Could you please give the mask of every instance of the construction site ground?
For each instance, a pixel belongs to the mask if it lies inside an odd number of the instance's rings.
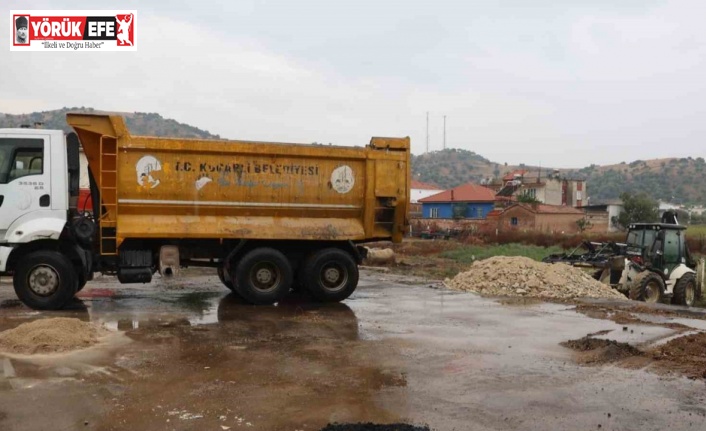
[[[276,306],[252,306],[243,304],[220,284],[214,271],[188,270],[170,282],[158,279],[149,285],[120,285],[111,277],[102,277],[88,284],[70,311],[38,312],[25,308],[16,298],[7,277],[0,284],[0,332],[31,321],[62,317],[76,318],[105,328],[92,348],[56,353],[40,349],[38,354],[0,353],[0,429],[5,430],[288,430],[381,429],[374,424],[405,424],[391,429],[482,430],[574,429],[706,430],[706,311],[659,304],[651,306],[624,300],[593,299],[551,304],[532,298],[496,298],[446,289],[441,283],[398,271],[362,270],[360,288],[342,304],[317,305],[296,294]]]

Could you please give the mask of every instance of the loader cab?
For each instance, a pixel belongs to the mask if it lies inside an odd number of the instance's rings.
[[[687,227],[681,225],[658,223],[637,223],[629,226],[627,241],[629,247],[640,248],[643,261],[646,266],[668,278],[675,269],[683,264],[693,268],[695,265],[689,253],[684,234]]]

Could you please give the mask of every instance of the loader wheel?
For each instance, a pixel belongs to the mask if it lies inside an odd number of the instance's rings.
[[[219,266],[217,269],[218,276],[220,281],[222,282],[224,286],[228,288],[229,290],[234,291],[234,287],[230,276],[225,270],[224,266]]]
[[[263,247],[255,249],[247,253],[239,262],[236,268],[235,274],[231,274],[232,281],[235,291],[247,301],[253,304],[261,305],[272,304],[280,301],[287,295],[292,285],[293,273],[291,266],[287,258],[278,250]]]
[[[656,303],[660,301],[662,297],[665,288],[664,283],[660,276],[650,271],[644,271],[639,273],[632,282],[629,292],[630,299],[650,303]]]
[[[689,306],[693,306],[696,298],[696,281],[693,273],[687,273],[679,279],[675,285],[673,293],[672,302],[673,304]]]
[[[330,248],[317,251],[307,258],[301,271],[302,283],[314,299],[323,302],[339,302],[349,297],[357,287],[359,276],[358,268],[355,261],[348,252],[335,248]]]
[[[15,272],[13,282],[15,291],[18,297],[23,303],[31,308],[39,310],[55,310],[63,308],[74,297],[78,287],[77,275],[71,262],[67,257],[57,251],[36,251],[23,257]]]

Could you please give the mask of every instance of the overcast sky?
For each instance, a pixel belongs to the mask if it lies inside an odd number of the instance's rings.
[[[426,150],[426,111],[430,111],[430,150],[442,149],[443,116],[447,115],[447,147],[469,149],[495,162],[522,163],[556,167],[576,167],[662,157],[706,157],[706,3],[702,0],[659,1],[655,0],[440,0],[428,1],[342,0],[130,1],[100,2],[107,9],[137,9],[136,53],[82,52],[69,53],[10,52],[7,37],[11,32],[10,9],[96,9],[96,1],[8,1],[0,25],[0,112],[15,114],[71,106],[88,106],[106,110],[152,112],[220,134],[224,138],[365,145],[371,136],[411,136],[415,155]]]

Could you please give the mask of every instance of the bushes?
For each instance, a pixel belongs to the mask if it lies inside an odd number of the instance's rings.
[[[510,244],[514,243],[544,247],[560,246],[564,249],[570,249],[579,246],[582,242],[586,240],[598,242],[623,242],[625,239],[625,233],[589,233],[584,235],[578,234],[566,235],[543,232],[527,231],[528,232],[516,231],[501,232],[496,235],[494,231],[482,229],[475,235],[462,238],[462,242],[467,243],[477,244],[479,241],[486,244]]]
[[[481,229],[472,234],[463,235],[459,238],[461,242],[467,245],[492,244],[498,245],[511,244],[519,244],[543,247],[549,247],[558,246],[566,250],[578,247],[583,241],[602,242],[615,242],[620,243],[626,241],[626,234],[622,232],[610,233],[588,233],[584,235],[578,234],[566,235],[532,231],[524,232],[517,231],[505,232],[501,232],[496,236],[494,231]],[[686,233],[687,246],[692,253],[706,255],[706,233]]]

